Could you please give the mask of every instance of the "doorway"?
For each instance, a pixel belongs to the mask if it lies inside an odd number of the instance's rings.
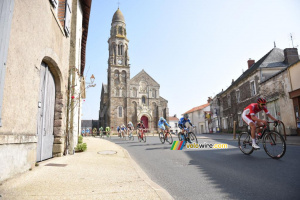
[[[38,106],[37,134],[38,139],[37,146],[37,161],[41,161],[52,157],[53,144],[54,140],[53,130],[54,124],[54,119],[55,97],[55,83],[54,78],[52,74],[49,69],[48,65],[42,62],[40,73],[40,86]]]

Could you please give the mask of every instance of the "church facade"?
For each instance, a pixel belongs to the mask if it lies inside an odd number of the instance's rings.
[[[149,131],[156,131],[159,117],[163,117],[168,120],[169,113],[168,106],[168,101],[160,96],[160,85],[148,74],[143,70],[136,75],[130,80],[130,69],[128,49],[128,45],[129,41],[126,36],[127,34],[125,21],[122,13],[119,8],[114,14],[111,25],[110,37],[108,41],[109,47],[109,52],[107,76],[107,84],[102,84],[99,116],[100,126],[105,127],[110,126],[114,132],[116,131],[116,127],[125,124],[125,125],[131,120],[135,127],[138,121],[142,120]]]

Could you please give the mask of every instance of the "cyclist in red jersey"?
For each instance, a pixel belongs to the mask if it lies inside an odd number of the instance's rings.
[[[250,126],[251,130],[252,143],[252,147],[256,149],[260,149],[260,148],[256,143],[255,138],[256,126],[262,126],[263,124],[267,125],[267,121],[265,120],[260,119],[256,117],[256,113],[257,113],[263,110],[269,118],[275,121],[276,121],[280,122],[270,114],[266,107],[266,100],[263,98],[258,98],[257,103],[253,103],[247,106],[244,110],[242,114],[242,119]]]

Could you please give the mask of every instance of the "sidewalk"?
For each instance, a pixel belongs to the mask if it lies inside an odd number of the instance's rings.
[[[197,138],[200,139],[205,139],[222,140],[228,140],[237,141],[238,139],[238,135],[240,134],[236,134],[236,139],[233,139],[233,134],[231,133],[206,133],[202,134],[197,134]],[[286,140],[286,144],[289,145],[300,145],[300,136],[287,136]]]
[[[89,137],[85,137],[83,142],[87,143],[87,151],[73,155],[64,156],[51,159],[39,163],[39,166],[31,170],[6,181],[0,185],[0,200],[25,199],[77,199],[169,199],[173,199],[168,192],[149,179],[149,178],[135,162],[131,158],[127,151],[119,146],[107,140],[98,138]],[[111,152],[116,151],[116,154],[108,155],[99,154],[99,152],[107,151]]]

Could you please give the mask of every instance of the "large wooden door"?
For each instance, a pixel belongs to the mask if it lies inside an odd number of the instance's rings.
[[[53,144],[54,138],[53,132],[54,118],[55,96],[55,84],[53,76],[49,70],[49,67],[43,62],[41,66],[40,77],[40,90],[38,106],[38,112],[37,133],[38,137],[37,150],[37,161],[41,161],[52,157]]]

